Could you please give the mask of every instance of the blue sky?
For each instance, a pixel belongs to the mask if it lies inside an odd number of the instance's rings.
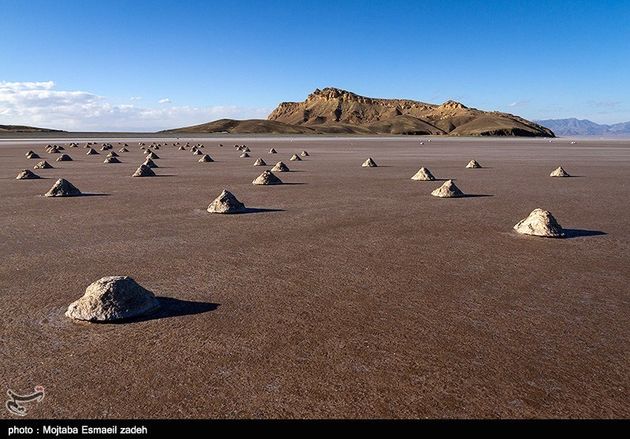
[[[510,112],[532,119],[578,117],[605,123],[630,121],[630,0],[556,1],[462,1],[279,1],[13,0],[0,0],[0,123],[51,124],[63,129],[156,129],[208,121],[221,117],[263,117],[281,101],[302,100],[314,89],[331,85],[374,97],[402,97],[438,103],[452,98],[477,108]]]

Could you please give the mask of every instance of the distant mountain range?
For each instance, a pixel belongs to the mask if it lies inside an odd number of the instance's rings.
[[[0,125],[0,133],[27,132],[33,132],[31,133],[40,132],[64,132],[61,130],[59,130],[44,128],[16,125]]]
[[[268,116],[267,120],[243,120],[223,119],[199,125],[162,131],[168,133],[240,133],[321,134],[396,134],[419,135],[486,136],[509,136],[554,137],[554,133],[545,127],[511,114],[478,110],[454,101],[448,101],[441,104],[432,104],[405,99],[383,99],[364,97],[345,90],[334,88],[317,89],[301,102],[283,102]]]
[[[537,120],[535,122],[552,130],[557,136],[630,136],[630,122],[619,123],[610,125],[604,124],[598,124],[589,120],[582,120],[573,118],[561,119]]]

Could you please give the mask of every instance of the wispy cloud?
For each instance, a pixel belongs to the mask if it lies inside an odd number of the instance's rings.
[[[518,107],[523,107],[528,105],[529,104],[529,100],[518,100],[508,104],[508,107],[513,107],[511,108]]]
[[[129,100],[133,102],[138,102],[136,101],[142,100],[142,97],[138,96],[132,96]]]
[[[168,98],[163,98],[158,101],[159,104],[167,104],[171,103],[171,100]]]
[[[200,107],[192,106],[163,106],[155,108],[137,106],[134,102],[140,99],[131,98],[131,103],[119,104],[113,103],[105,97],[85,91],[69,90],[57,90],[54,81],[36,82],[12,82],[0,81],[0,124],[28,125],[55,128],[73,131],[152,131],[202,123],[221,118],[265,118],[271,109],[266,108],[250,108],[228,105]]]

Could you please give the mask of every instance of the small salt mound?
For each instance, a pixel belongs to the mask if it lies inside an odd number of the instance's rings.
[[[447,180],[444,184],[432,192],[430,194],[436,197],[447,198],[461,197],[465,195],[455,184],[452,180]]]
[[[255,185],[275,185],[282,184],[282,181],[269,170],[265,170],[263,173],[252,182]]]
[[[46,161],[39,161],[34,167],[34,169],[52,169],[53,167]]]
[[[372,158],[371,157],[367,159],[367,160],[363,162],[362,167],[376,167],[378,166]]]
[[[66,197],[77,196],[81,195],[81,191],[67,180],[60,178],[55,183],[51,188],[45,195],[47,197]]]
[[[16,177],[17,180],[36,179],[37,179],[41,178],[38,175],[31,171],[27,169],[23,169]]]
[[[562,166],[560,166],[554,170],[550,175],[552,177],[570,177],[570,175],[564,170]]]
[[[553,238],[560,238],[565,236],[562,226],[557,221],[550,212],[539,208],[537,208],[530,213],[528,217],[522,220],[514,226],[514,230],[521,234]]]
[[[245,208],[244,204],[239,201],[232,193],[224,189],[220,195],[208,206],[207,211],[211,213],[227,214],[231,214],[243,212]]]
[[[66,154],[63,154],[57,158],[56,161],[60,162],[65,161],[71,161],[73,160],[70,156]]]
[[[288,172],[290,171],[286,164],[285,165],[282,161],[278,161],[271,170],[273,172]]]
[[[134,173],[131,177],[152,177],[156,175],[150,167],[144,164],[142,164]]]
[[[430,171],[430,170],[424,167],[421,167],[418,172],[411,177],[412,180],[425,181],[433,181],[436,179],[435,178]]]
[[[266,166],[266,162],[261,158],[259,158],[254,162],[253,166]]]
[[[482,166],[475,160],[471,160],[466,166],[466,168],[471,169],[478,168],[482,168]]]
[[[116,157],[107,157],[104,161],[103,163],[108,164],[114,164],[121,163],[119,159]]]
[[[205,154],[197,161],[202,162],[212,162],[214,161],[209,155]]]
[[[302,160],[298,155],[294,154],[293,154],[290,159],[290,161],[300,161]]]
[[[272,147],[269,151],[270,154],[275,154],[278,152],[273,148]]]

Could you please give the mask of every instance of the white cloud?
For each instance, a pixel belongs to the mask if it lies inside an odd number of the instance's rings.
[[[132,96],[129,100],[133,102],[135,102],[143,99],[141,98],[143,97],[137,96]]]
[[[522,107],[527,106],[527,105],[529,102],[529,100],[518,100],[520,101],[515,101],[509,104],[508,103],[508,107]]]
[[[12,82],[0,81],[0,124],[28,125],[61,129],[71,131],[153,131],[202,123],[221,118],[265,118],[271,110],[266,108],[247,108],[235,106],[217,106],[199,107],[191,106],[139,107],[133,103],[139,99],[131,98],[131,103],[119,104],[112,103],[105,97],[84,91],[57,90],[54,81],[38,82]]]
[[[168,98],[163,98],[158,101],[158,103],[163,104],[167,104],[171,103],[171,100]]]

